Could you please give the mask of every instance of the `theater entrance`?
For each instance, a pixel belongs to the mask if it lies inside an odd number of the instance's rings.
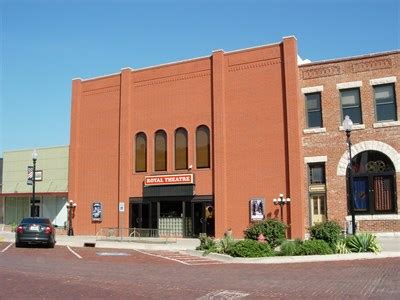
[[[192,207],[193,223],[193,235],[198,237],[201,233],[205,233],[208,236],[215,236],[214,230],[215,226],[214,215],[214,207],[212,202],[202,202],[200,203],[193,203]]]
[[[131,216],[135,216],[131,221],[131,227],[136,228],[150,228],[150,222],[149,224],[150,218],[150,203],[133,203],[131,206]]]
[[[188,197],[183,196],[179,197],[154,197],[130,198],[130,228],[155,229],[160,236],[166,236],[171,235],[177,237],[198,237],[202,232],[210,236],[214,236],[215,229],[214,214],[214,207],[212,199],[202,199],[198,197]]]

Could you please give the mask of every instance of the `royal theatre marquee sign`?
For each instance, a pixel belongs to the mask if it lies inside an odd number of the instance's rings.
[[[183,185],[194,184],[194,175],[192,174],[171,174],[169,175],[149,176],[145,176],[145,179],[144,184],[146,187],[150,186],[154,186],[175,185]]]

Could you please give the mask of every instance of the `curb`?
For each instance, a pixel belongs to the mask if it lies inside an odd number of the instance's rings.
[[[358,253],[342,254],[320,255],[298,256],[272,257],[250,258],[246,258],[232,257],[228,255],[215,253],[211,253],[207,255],[203,255],[204,251],[196,250],[187,250],[183,252],[194,256],[207,257],[216,260],[225,262],[247,264],[283,264],[294,263],[317,262],[342,261],[355,260],[380,259],[387,258],[400,257],[400,253],[396,252],[382,252],[377,254],[371,253]]]

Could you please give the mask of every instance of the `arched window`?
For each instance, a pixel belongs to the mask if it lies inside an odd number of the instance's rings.
[[[182,128],[180,128],[176,130],[175,135],[175,169],[178,170],[188,169],[188,140],[187,133],[186,129]]]
[[[196,136],[196,162],[197,168],[209,168],[210,166],[210,132],[208,127],[204,125],[197,127]]]
[[[392,213],[396,211],[395,170],[392,161],[383,153],[376,151],[364,151],[355,156],[352,160],[353,190],[351,191],[353,196],[355,212],[359,214],[377,214]]]
[[[166,171],[167,169],[167,136],[165,132],[166,131],[160,130],[156,132],[155,137],[155,171]]]
[[[136,135],[135,142],[135,171],[138,172],[146,172],[147,170],[147,139],[145,133],[141,132]]]

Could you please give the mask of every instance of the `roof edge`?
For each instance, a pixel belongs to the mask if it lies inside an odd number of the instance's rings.
[[[312,66],[316,65],[334,63],[338,62],[354,60],[359,59],[365,59],[375,57],[388,55],[395,54],[400,54],[400,50],[398,48],[397,50],[393,50],[381,52],[366,54],[361,55],[351,56],[341,58],[327,59],[329,60],[314,61],[305,64],[299,65],[300,68]]]
[[[256,50],[261,48],[270,47],[276,46],[282,44],[284,39],[293,38],[297,40],[295,36],[293,35],[289,36],[283,37],[282,41],[274,43],[267,44],[251,47],[234,50],[225,52],[224,50],[220,49],[215,50],[211,51],[211,55],[202,56],[176,61],[154,65],[149,66],[140,68],[136,68],[126,67],[120,70],[129,69],[134,72],[141,71],[169,66],[175,65],[183,63],[192,62],[197,60],[208,59],[212,57],[212,53],[223,51],[224,54],[231,54],[246,51],[252,50]],[[94,80],[101,79],[114,76],[122,74],[120,71],[116,73],[108,74],[94,77],[90,77],[85,79],[78,77],[71,79],[74,80],[80,80],[83,82]]]

